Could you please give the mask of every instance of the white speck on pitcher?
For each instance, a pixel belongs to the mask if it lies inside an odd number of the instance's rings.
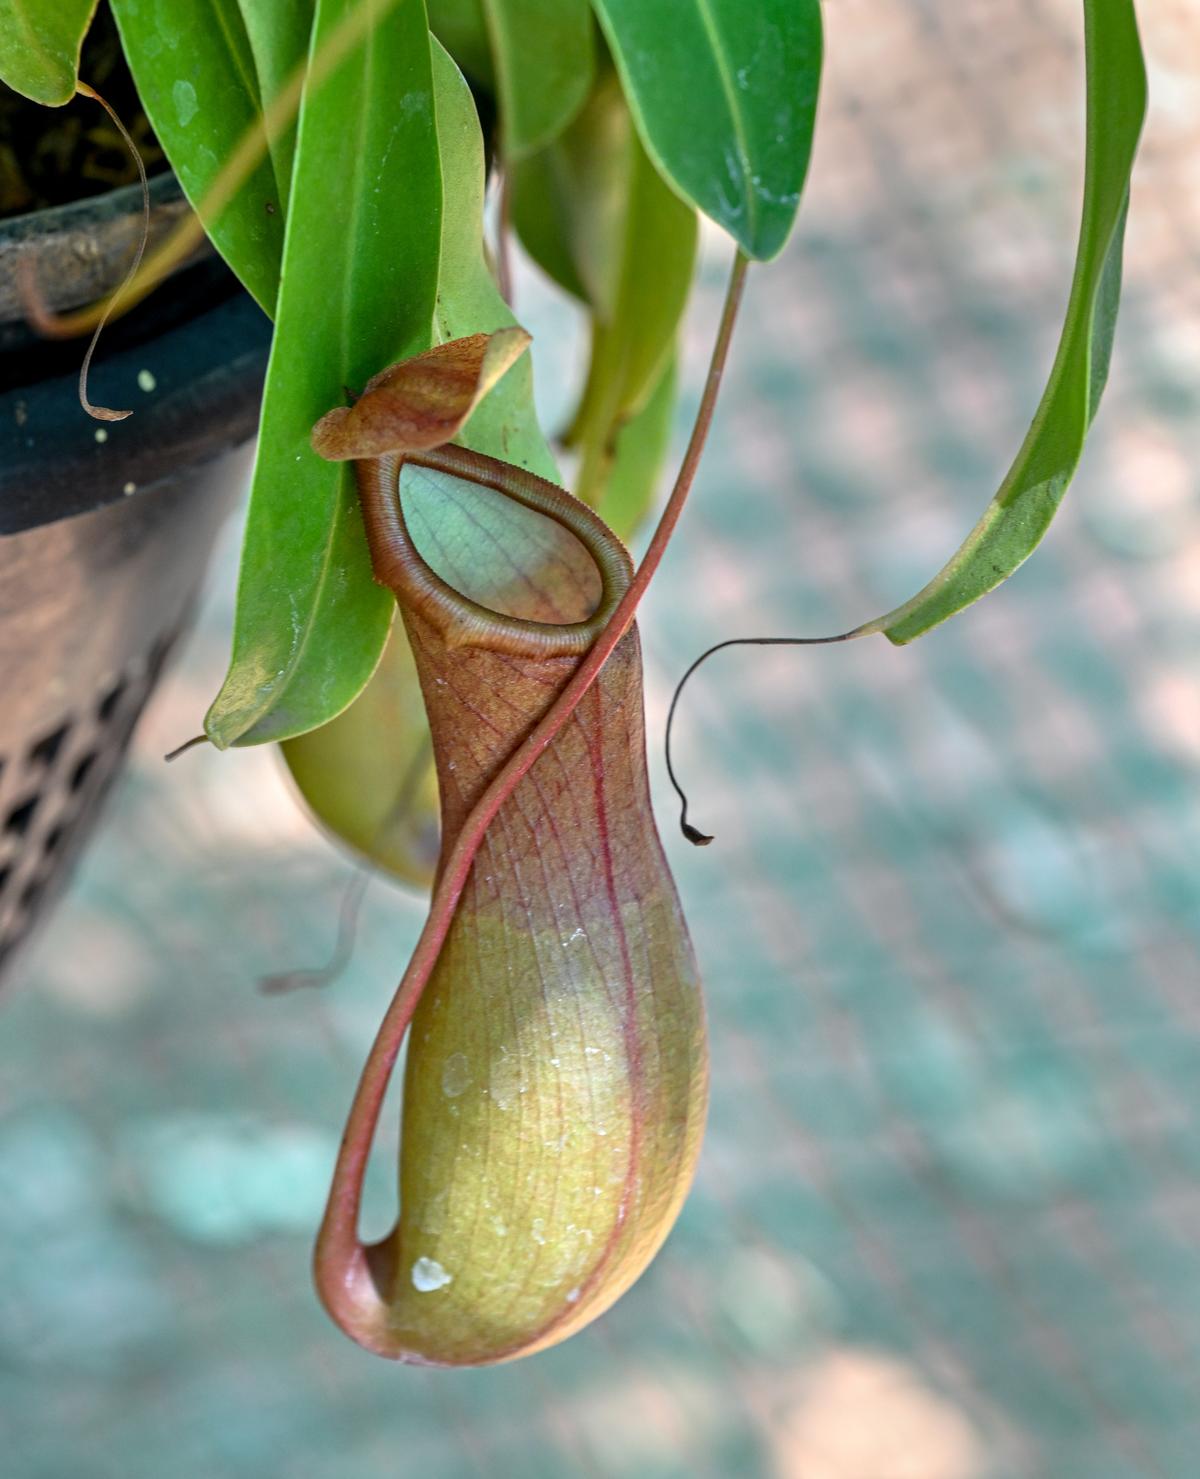
[[[436,1260],[426,1257],[420,1257],[413,1263],[411,1277],[414,1288],[419,1292],[433,1292],[452,1283],[452,1276]]]

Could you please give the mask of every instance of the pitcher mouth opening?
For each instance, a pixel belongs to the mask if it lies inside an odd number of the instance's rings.
[[[385,456],[356,463],[376,573],[411,607],[432,624],[452,646],[481,646],[513,655],[534,657],[581,656],[590,648],[608,622],[632,580],[632,561],[620,541],[595,512],[553,483],[451,444],[429,452]],[[399,478],[405,464],[432,470],[498,493],[567,531],[593,564],[600,592],[588,617],[571,621],[536,620],[502,612],[471,598],[437,573],[419,551],[405,516]]]

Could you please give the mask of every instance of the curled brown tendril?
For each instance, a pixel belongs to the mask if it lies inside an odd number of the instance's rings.
[[[714,645],[703,652],[691,663],[677,684],[672,696],[665,727],[664,740],[665,761],[669,779],[681,802],[680,827],[683,836],[695,846],[706,846],[714,841],[714,835],[702,832],[688,821],[688,799],[677,777],[672,760],[671,745],[673,725],[677,707],[685,686],[697,669],[716,653],[730,647],[746,645],[763,646],[804,646],[827,645],[846,642],[866,634],[859,629],[836,635],[812,638],[796,637],[748,637],[728,639]]]
[[[149,238],[150,226],[150,194],[144,162],[128,130],[115,110],[100,94],[83,81],[77,81],[76,92],[97,102],[107,113],[132,155],[138,171],[142,194],[142,226],[136,249],[121,284],[105,303],[81,363],[78,394],[82,409],[94,419],[113,422],[124,420],[133,414],[131,409],[120,410],[92,404],[88,395],[88,377],[92,359],[103,329],[138,274]],[[35,330],[47,337],[70,337],[77,331],[72,327],[64,328],[64,321],[48,310],[38,288],[31,259],[23,257],[18,265],[19,288],[28,321]]]

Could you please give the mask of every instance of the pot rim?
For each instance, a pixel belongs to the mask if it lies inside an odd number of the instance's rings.
[[[91,302],[118,286],[125,273],[141,229],[142,193],[139,183],[0,220],[0,322],[17,322],[25,318],[17,269],[18,260],[33,256],[40,294],[48,307],[59,312]],[[168,169],[150,177],[150,247],[162,241],[191,210],[176,176]],[[206,237],[181,267],[213,252]]]

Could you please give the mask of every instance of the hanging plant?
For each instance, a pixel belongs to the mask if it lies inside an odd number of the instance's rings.
[[[711,424],[748,267],[781,251],[796,219],[813,143],[822,53],[820,0],[555,0],[302,0],[181,7],[166,0],[111,0],[145,112],[197,213],[173,241],[151,253],[123,302],[149,290],[202,227],[274,323],[228,673],[205,718],[205,736],[220,749],[279,741],[311,809],[337,835],[401,879],[433,878],[429,917],[366,1064],[346,1129],[315,1257],[318,1292],[337,1323],[370,1350],[416,1363],[483,1364],[546,1347],[595,1318],[638,1276],[671,1228],[695,1168],[707,1091],[707,1054],[697,968],[650,809],[636,612],[682,512]],[[1007,477],[957,554],[911,601],[836,638],[735,638],[730,641],[914,640],[1006,579],[1041,539],[1071,479],[1103,389],[1113,342],[1129,182],[1146,100],[1133,0],[1086,0],[1087,166],[1078,257],[1058,355],[1033,425]],[[507,303],[511,232],[550,278],[585,307],[591,326],[591,360],[578,410],[562,441],[578,496],[566,492],[533,405],[528,339]],[[700,213],[726,231],[736,246],[726,299],[695,427],[663,513],[636,571],[621,543],[650,509],[673,411],[680,322],[691,288]],[[75,73],[91,0],[0,0],[0,76],[32,99],[59,106],[88,86]],[[407,1033],[399,1218],[391,1235],[368,1248],[357,1232],[362,1183],[383,1095]],[[486,159],[497,192],[498,236],[485,241]],[[94,327],[109,304],[48,324],[59,332]]]

